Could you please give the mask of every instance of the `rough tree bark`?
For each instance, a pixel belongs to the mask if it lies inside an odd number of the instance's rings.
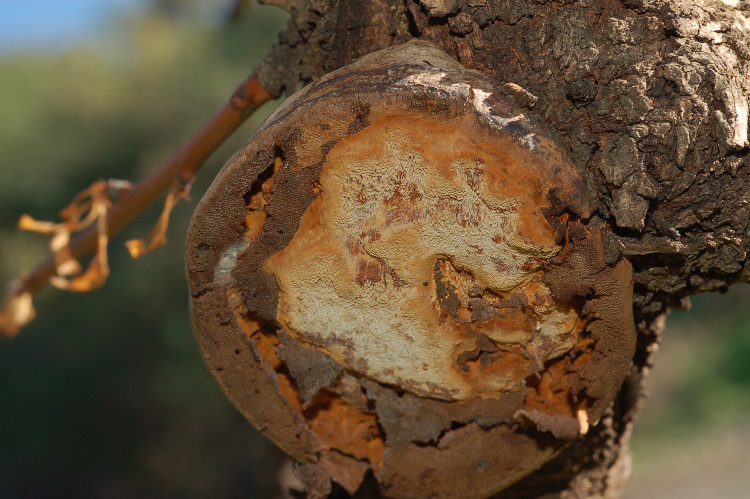
[[[750,48],[748,21],[739,7],[704,0],[266,0],[291,12],[291,23],[281,37],[274,60],[285,64],[262,66],[258,76],[271,93],[294,93],[299,83],[313,82],[371,52],[419,38],[441,49],[465,68],[477,71],[529,117],[552,128],[550,136],[582,176],[591,211],[578,215],[588,231],[600,234],[603,254],[608,266],[625,260],[633,268],[633,314],[637,338],[633,362],[615,399],[597,418],[597,424],[534,472],[502,491],[501,497],[618,497],[630,474],[629,438],[642,394],[642,384],[668,310],[687,307],[689,294],[726,290],[731,284],[750,280],[747,250],[750,245],[748,109]],[[189,259],[195,307],[205,297],[207,284],[195,275],[201,265],[194,253]],[[287,359],[294,359],[293,347],[280,338]],[[300,193],[290,192],[289,203],[299,202]],[[308,483],[315,484],[315,471],[308,470]],[[206,245],[201,251],[219,251]]]

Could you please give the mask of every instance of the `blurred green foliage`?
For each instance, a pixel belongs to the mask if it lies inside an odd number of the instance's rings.
[[[641,445],[647,452],[649,445],[664,439],[680,439],[710,427],[750,423],[750,328],[750,315],[747,308],[750,303],[750,287],[738,284],[725,295],[703,295],[693,298],[693,307],[689,313],[674,313],[668,320],[662,343],[654,359],[655,366],[649,376],[650,396],[645,403],[645,410],[636,427],[636,452]]]
[[[725,499],[746,499],[750,488],[750,386],[750,286],[737,284],[724,295],[701,295],[693,298],[693,309],[687,313],[674,313],[668,320],[660,347],[654,358],[654,366],[646,381],[648,396],[636,423],[633,437],[634,471],[625,498],[639,499],[664,498],[699,499],[716,496]]]
[[[155,205],[110,243],[112,274],[104,289],[82,296],[47,290],[35,301],[39,317],[16,338],[0,344],[0,498],[61,497],[274,497],[276,474],[284,457],[233,410],[202,365],[189,323],[183,254],[185,233],[193,205],[179,203],[169,230],[170,245],[137,261],[130,260],[121,242],[146,235],[161,209]],[[49,220],[79,191],[101,177],[135,180],[173,152],[241,82],[264,54],[287,19],[281,10],[255,6],[236,23],[226,27],[199,21],[201,16],[177,15],[172,2],[159,2],[145,17],[118,19],[93,43],[57,54],[20,54],[0,59],[0,279],[6,282],[47,255],[45,238],[14,230],[21,213]],[[746,309],[750,292],[742,287],[723,297],[715,295],[695,298],[694,311],[671,318],[651,378],[655,381],[635,433],[636,478],[639,464],[658,466],[652,456],[666,444],[715,425],[731,426],[747,423],[750,410],[750,323]],[[275,104],[267,104],[214,155],[200,175],[192,194],[198,199],[225,160],[239,148]]]
[[[226,400],[202,365],[189,321],[184,266],[184,238],[193,206],[223,163],[236,151],[275,104],[266,105],[208,162],[194,188],[194,202],[178,204],[168,234],[170,245],[137,261],[131,260],[122,244],[128,238],[145,236],[162,208],[155,205],[110,243],[112,274],[103,290],[75,296],[55,290],[44,291],[35,303],[39,317],[14,340],[0,342],[0,497],[272,497],[281,453],[249,426]],[[201,21],[200,17],[156,8],[143,17],[114,20],[103,35],[84,46],[58,53],[5,55],[0,62],[0,280],[7,282],[24,269],[30,269],[47,254],[45,237],[16,231],[15,224],[22,213],[52,221],[77,192],[101,178],[137,179],[168,156],[206,120],[263,57],[288,19],[282,10],[254,5],[245,16],[229,26]]]

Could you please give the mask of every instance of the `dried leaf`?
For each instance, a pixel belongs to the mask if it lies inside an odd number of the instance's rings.
[[[74,292],[87,292],[99,288],[104,284],[109,273],[109,269],[106,264],[102,264],[98,254],[91,261],[89,266],[83,274],[70,279],[58,276],[54,276],[50,278],[50,284],[59,289]]]
[[[153,251],[167,242],[166,237],[166,232],[168,227],[171,211],[180,199],[187,198],[190,191],[192,182],[184,186],[173,185],[166,198],[164,208],[157,222],[145,238],[128,240],[125,244],[133,259],[138,258]]]
[[[91,212],[95,214],[95,218],[97,221],[98,244],[97,253],[92,259],[88,267],[84,273],[71,279],[67,279],[58,275],[50,278],[50,283],[57,288],[74,292],[86,292],[100,287],[106,282],[109,272],[107,253],[108,238],[107,221],[107,214],[109,207],[109,201],[107,197],[98,195],[92,198],[92,207]]]
[[[26,214],[24,214],[19,218],[18,225],[19,229],[23,230],[36,232],[44,234],[50,234],[55,232],[58,226],[59,225],[52,222],[38,221]]]
[[[5,299],[0,307],[0,334],[8,337],[12,337],[16,335],[20,329],[33,320],[35,316],[35,311],[33,307],[31,293],[27,291],[9,291]],[[21,289],[20,281],[16,281],[8,289],[15,287]]]
[[[108,194],[108,190],[109,182],[98,181],[94,183],[88,188],[77,194],[69,205],[60,211],[60,216],[71,233],[83,230],[91,225],[97,217],[97,203],[99,203],[104,199],[109,199]]]
[[[86,292],[100,287],[105,283],[109,273],[107,254],[108,234],[107,216],[111,205],[110,199],[117,196],[119,190],[131,188],[130,182],[115,180],[96,182],[75,196],[72,202],[60,212],[62,223],[38,221],[28,215],[22,215],[19,220],[19,229],[51,235],[50,248],[54,258],[56,275],[49,279],[50,283],[57,288],[75,292]],[[15,335],[19,329],[32,320],[35,315],[29,292],[22,292],[21,284],[15,284],[16,288],[14,292],[9,291],[0,311],[0,333],[10,336]],[[73,254],[70,247],[71,234],[85,230],[95,222],[97,223],[97,251],[86,270],[82,273],[82,267]]]
[[[50,242],[50,247],[53,253],[56,267],[56,271],[59,276],[68,276],[77,274],[81,272],[82,268],[78,261],[73,256],[69,246],[70,238],[70,233],[66,230],[59,230],[52,238]]]
[[[60,211],[60,216],[64,221],[65,225],[73,232],[77,232],[86,228],[92,224],[95,218],[95,213],[93,209],[93,199],[86,199],[79,202],[75,202]],[[89,191],[95,186],[93,186],[82,193],[89,195]]]

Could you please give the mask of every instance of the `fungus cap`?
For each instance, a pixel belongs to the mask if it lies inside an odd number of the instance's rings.
[[[187,261],[193,322],[204,361],[223,390],[247,419],[306,467],[309,487],[324,487],[332,479],[353,493],[370,469],[385,495],[394,497],[487,497],[531,473],[594,424],[616,395],[628,371],[636,342],[632,314],[632,270],[627,260],[607,261],[600,230],[585,225],[590,212],[586,182],[545,126],[498,92],[489,81],[422,41],[373,53],[327,76],[286,100],[226,165],[195,211],[189,232]]]

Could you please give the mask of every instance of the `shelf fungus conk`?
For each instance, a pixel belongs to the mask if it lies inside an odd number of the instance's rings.
[[[627,260],[608,261],[599,229],[587,226],[589,195],[582,175],[556,144],[555,135],[477,73],[468,70],[436,48],[420,41],[371,54],[319,80],[285,101],[223,169],[195,211],[189,234],[187,259],[193,322],[204,360],[223,391],[249,420],[301,464],[300,474],[314,495],[324,495],[332,480],[353,493],[369,472],[387,497],[488,497],[528,475],[594,426],[613,401],[630,366],[635,344],[632,310],[632,270]]]

